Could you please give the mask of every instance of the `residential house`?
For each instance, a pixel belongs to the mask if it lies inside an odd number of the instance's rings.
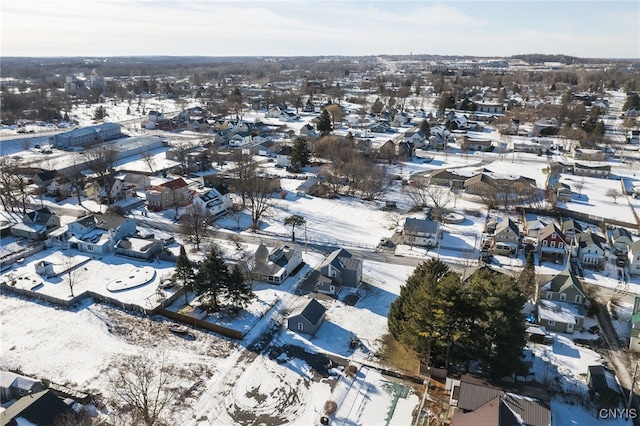
[[[482,113],[497,114],[504,114],[504,105],[501,103],[497,103],[481,101],[477,101],[473,103],[477,106],[476,112]]]
[[[0,373],[0,395],[3,403],[11,400],[20,398],[27,395],[39,392],[47,388],[41,381],[25,376],[11,372],[2,370]]]
[[[540,230],[537,239],[537,243],[538,257],[540,261],[545,260],[558,261],[563,262],[568,250],[569,239],[564,235],[553,222]]]
[[[551,187],[552,190],[558,202],[571,202],[573,193],[569,185],[565,183],[559,182],[555,182]]]
[[[640,239],[628,246],[628,253],[627,253],[629,269],[629,273],[633,275],[640,275]]]
[[[32,240],[43,240],[47,238],[50,233],[60,227],[60,221],[58,216],[57,216],[46,207],[44,207],[38,210],[26,213],[22,219],[22,223],[19,223],[12,226],[10,230],[11,234],[16,237],[23,237]]]
[[[601,365],[588,366],[587,376],[587,380],[589,392],[593,400],[597,402],[600,406],[617,407],[620,401],[623,397],[623,393],[613,371],[607,369]]]
[[[245,131],[234,134],[229,141],[229,145],[232,147],[243,147],[252,144],[253,142],[251,133]]]
[[[318,292],[336,296],[342,288],[357,289],[361,283],[362,277],[363,265],[362,260],[353,258],[350,252],[344,249],[337,249],[328,256],[319,266],[319,275],[316,288]]]
[[[70,179],[67,175],[62,175],[58,174],[51,182],[46,188],[46,192],[48,196],[53,197],[58,197],[62,198],[66,197],[70,195],[72,191],[72,183]]]
[[[527,217],[524,225],[525,231],[527,237],[536,239],[541,229],[542,229],[546,226],[548,222],[542,220],[537,217],[533,217],[529,218]]]
[[[290,157],[293,151],[291,146],[287,145],[281,147],[278,151],[276,155],[276,165],[281,167],[288,168],[291,166]]]
[[[571,303],[581,305],[585,303],[586,299],[585,293],[579,280],[569,267],[565,269],[553,277],[541,286],[539,293],[539,298],[551,301],[558,301]]]
[[[150,239],[134,237],[124,237],[117,242],[115,246],[115,253],[122,256],[149,261],[157,257],[163,251],[163,244],[161,240],[155,239]]]
[[[560,129],[560,125],[558,120],[554,119],[542,118],[534,123],[533,130],[533,136],[550,135],[556,134]]]
[[[597,149],[589,149],[574,147],[573,154],[574,160],[579,161],[604,161],[606,157],[604,151]]]
[[[609,178],[611,174],[611,164],[594,164],[594,165],[579,163],[575,163],[574,168],[574,175],[606,178]]]
[[[404,133],[404,137],[403,138],[404,142],[410,142],[414,144],[414,146],[421,146],[425,143],[426,139],[426,136],[422,130],[418,129],[417,131],[408,131]]]
[[[509,218],[508,218],[497,225],[493,238],[493,254],[510,256],[515,255],[520,244],[520,232],[518,226]]]
[[[635,295],[634,305],[630,322],[631,322],[631,333],[630,337],[629,350],[636,353],[640,353],[640,295]]]
[[[428,183],[434,185],[449,186],[447,187],[460,189],[464,188],[465,181],[471,177],[477,175],[474,172],[468,173],[453,169],[451,170],[442,169],[433,171],[429,175],[429,179]]]
[[[450,398],[449,405],[454,408],[453,416],[450,423],[454,426],[500,426],[523,425],[532,426],[548,426],[552,425],[549,397],[543,390],[529,386],[523,386],[509,385],[505,383],[492,383],[476,377],[465,375],[458,379],[447,378],[447,388],[450,388]]]
[[[416,150],[416,146],[414,142],[408,141],[403,141],[398,143],[398,155],[401,159],[408,160],[412,159],[415,155]]]
[[[5,426],[32,425],[55,425],[60,424],[59,420],[65,418],[73,418],[75,413],[72,408],[56,395],[51,389],[47,389],[25,396],[19,399],[0,413],[0,425]]]
[[[33,178],[33,182],[38,188],[38,193],[41,194],[46,193],[49,185],[53,182],[55,178],[57,173],[54,171],[42,170],[36,174]]]
[[[136,220],[119,216],[94,214],[86,216],[68,224],[67,227],[67,236],[70,247],[85,252],[97,254],[105,254],[114,250],[115,246],[122,238],[133,235],[136,230]]]
[[[313,137],[317,137],[317,133],[315,128],[308,123],[301,127],[299,134],[302,136]]]
[[[159,211],[172,207],[182,206],[188,204],[191,200],[192,195],[188,188],[188,183],[181,178],[178,178],[159,185],[151,186],[145,191],[147,206],[150,210]]]
[[[396,148],[395,144],[392,140],[388,140],[380,146],[378,155],[378,159],[382,161],[391,163],[396,157]]]
[[[320,181],[316,178],[309,178],[300,184],[295,190],[298,197],[302,197],[306,195],[312,195],[316,194],[318,187]]]
[[[606,239],[599,235],[589,232],[577,233],[575,238],[576,242],[575,253],[581,264],[585,268],[591,268],[600,270],[604,268],[605,262],[605,257]]]
[[[326,308],[315,299],[313,297],[306,306],[299,312],[290,316],[287,320],[287,329],[297,332],[300,332],[312,335],[316,333],[323,321],[326,313]]]
[[[113,201],[132,198],[135,192],[136,186],[135,184],[126,181],[126,175],[122,174],[114,177],[113,184],[109,192],[110,198]]]
[[[585,231],[580,223],[573,219],[563,219],[562,221],[561,230],[569,242],[575,241],[575,236],[580,233]]]
[[[628,248],[633,242],[632,235],[626,228],[616,227],[611,231],[609,236],[611,245],[614,250],[624,253],[628,253]]]
[[[490,151],[492,148],[492,142],[488,139],[484,139],[472,138],[466,135],[461,138],[459,142],[462,151]]]
[[[227,212],[232,206],[232,201],[229,193],[223,185],[219,185],[216,187],[212,188],[207,192],[194,197],[193,202],[194,205],[199,205],[208,210],[213,217],[217,217]]]
[[[163,113],[159,111],[154,110],[150,110],[148,114],[148,120],[153,123],[158,123],[163,122],[165,118]]]
[[[440,224],[436,221],[425,218],[426,219],[406,218],[403,230],[403,237],[404,243],[413,246],[435,247],[438,243],[440,235]]]
[[[255,280],[276,284],[280,284],[294,271],[302,264],[302,254],[300,250],[293,249],[285,245],[281,247],[277,247],[269,251],[262,243],[257,249],[254,255],[255,265],[253,269],[253,275]]]
[[[539,299],[537,305],[537,320],[539,325],[545,327],[547,331],[553,331],[565,333],[573,333],[575,330],[582,331],[584,327],[584,321],[586,313],[583,305]]]

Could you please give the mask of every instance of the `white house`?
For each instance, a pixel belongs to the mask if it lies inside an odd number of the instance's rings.
[[[113,251],[116,244],[124,237],[133,235],[136,230],[136,220],[119,216],[94,214],[79,219],[67,225],[67,235],[70,246],[84,252],[99,254],[104,254]]]
[[[287,168],[291,166],[290,158],[292,151],[292,147],[290,146],[284,146],[277,152],[276,161],[276,165]]]
[[[232,201],[228,192],[221,186],[216,188],[212,188],[206,193],[199,195],[193,199],[193,203],[200,205],[208,210],[215,217],[223,214],[232,207]]]
[[[229,142],[229,145],[233,147],[243,147],[249,145],[253,142],[252,135],[248,132],[239,132],[232,137]]]
[[[628,246],[628,254],[627,252],[629,268],[629,273],[633,275],[640,275],[640,240],[635,241],[635,242]]]
[[[405,244],[430,247],[436,247],[439,236],[439,222],[427,219],[406,218],[403,231],[404,241]]]

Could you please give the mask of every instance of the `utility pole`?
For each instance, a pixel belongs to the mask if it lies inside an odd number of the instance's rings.
[[[636,380],[638,367],[638,363],[637,362],[634,371],[633,377],[629,393],[629,398],[627,404],[627,408],[631,408],[632,401],[634,393],[635,382]]]

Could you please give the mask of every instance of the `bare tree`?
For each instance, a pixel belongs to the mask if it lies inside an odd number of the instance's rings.
[[[247,190],[248,206],[251,212],[252,226],[252,230],[255,231],[259,228],[259,223],[261,219],[273,206],[274,202],[271,196],[272,192],[271,183],[265,178],[258,176],[256,176],[247,181]]]
[[[576,182],[574,185],[579,194],[579,198],[581,198],[583,189],[584,189],[585,185],[585,180],[584,176],[583,176],[580,181]]]
[[[451,201],[451,192],[447,189],[434,185],[426,185],[426,193],[429,198],[432,202],[436,208],[442,209],[446,207]]]
[[[100,145],[84,150],[83,154],[87,161],[86,166],[95,173],[97,182],[105,192],[107,204],[111,204],[111,190],[115,181],[115,167],[117,160],[117,152],[111,146],[105,145]]]
[[[210,211],[204,206],[198,203],[193,203],[182,217],[180,223],[180,231],[188,238],[191,243],[195,245],[197,250],[200,250],[200,245],[206,236],[209,226],[213,219]]]
[[[151,151],[151,150],[147,149],[141,153],[141,158],[145,163],[148,166],[150,173],[154,174],[155,160]]]
[[[151,426],[163,423],[163,415],[168,409],[170,404],[176,397],[176,390],[170,386],[175,380],[176,368],[168,363],[166,355],[163,353],[158,356],[144,355],[131,356],[126,358],[108,374],[109,383],[117,399],[123,402],[125,406],[120,408],[119,414],[126,415],[128,408],[131,417],[132,425],[141,423],[147,426]]]
[[[613,198],[614,203],[615,203],[617,202],[617,198],[621,196],[621,192],[614,188],[610,188],[612,189],[607,190],[605,194],[605,195],[610,197]]]
[[[386,167],[371,165],[365,169],[366,173],[365,177],[360,183],[360,190],[364,199],[371,201],[378,199],[387,192],[391,185],[391,180],[388,175]]]
[[[74,290],[75,286],[81,282],[84,278],[83,270],[77,267],[77,265],[73,258],[74,257],[65,257],[63,261],[63,265],[66,271],[66,281],[69,287],[71,296],[73,298],[75,297]]]

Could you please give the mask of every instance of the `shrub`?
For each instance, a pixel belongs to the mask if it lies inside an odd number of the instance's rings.
[[[332,400],[329,400],[325,402],[324,406],[325,414],[330,415],[334,413],[337,409],[337,404],[336,402]]]

